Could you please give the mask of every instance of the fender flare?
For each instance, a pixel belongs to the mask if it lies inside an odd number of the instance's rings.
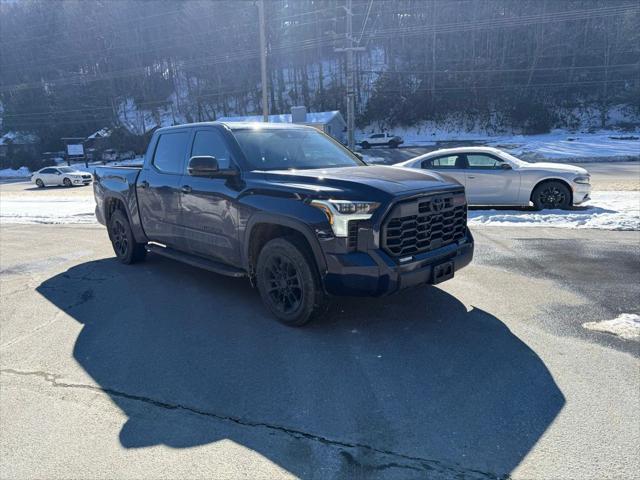
[[[244,234],[242,253],[242,264],[249,270],[249,253],[250,241],[253,230],[256,225],[265,223],[289,228],[296,231],[304,236],[310,246],[319,272],[322,276],[327,269],[325,257],[321,247],[319,241],[309,226],[302,222],[293,218],[266,212],[258,212],[251,216],[247,224]]]
[[[130,205],[125,196],[118,192],[114,191],[110,191],[105,197],[102,203],[102,210],[100,213],[103,217],[105,222],[105,226],[108,226],[107,209],[110,202],[115,200],[122,204],[124,208],[124,212],[129,220],[134,237],[138,242],[143,243],[149,242],[142,228],[139,216],[137,213],[137,205],[133,205],[136,209],[135,214],[132,214]]]

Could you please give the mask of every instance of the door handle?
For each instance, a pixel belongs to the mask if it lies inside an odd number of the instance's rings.
[[[149,182],[145,180],[140,183],[140,187],[144,189],[148,188],[149,186]]]
[[[476,177],[474,176],[469,176],[466,178],[473,179]]]
[[[181,192],[185,194],[188,194],[192,192],[192,187],[188,185],[183,185],[181,188]]]

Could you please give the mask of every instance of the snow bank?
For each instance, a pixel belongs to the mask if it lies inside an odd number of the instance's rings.
[[[611,230],[640,230],[640,192],[635,191],[603,192],[592,192],[592,200],[581,206],[568,211],[556,210],[531,211],[527,210],[469,210],[468,215],[470,226],[539,226],[565,228],[585,228]]]
[[[90,196],[83,197],[79,196],[58,197],[31,195],[26,195],[18,197],[9,197],[3,196],[0,202],[0,223],[5,224],[11,223],[16,224],[85,224],[96,223],[94,212],[95,206],[94,198]]]
[[[0,178],[18,178],[29,177],[31,174],[30,170],[26,167],[23,166],[16,170],[12,169],[0,169]]]
[[[583,327],[590,330],[613,334],[625,339],[633,339],[640,338],[640,315],[634,314],[622,314],[615,319],[596,322],[589,322],[582,324]]]

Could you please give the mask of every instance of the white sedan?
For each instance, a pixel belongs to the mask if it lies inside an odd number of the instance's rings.
[[[457,181],[465,187],[468,205],[489,206],[511,206],[528,207],[531,203],[538,209],[565,209],[582,203],[589,199],[591,190],[590,176],[585,169],[571,165],[555,163],[527,163],[499,149],[488,147],[462,147],[435,151],[394,165],[398,167],[434,170]]]
[[[63,185],[68,187],[82,185],[89,185],[92,181],[92,175],[86,172],[80,171],[70,167],[46,167],[33,173],[31,179],[38,187],[42,188],[49,185]]]

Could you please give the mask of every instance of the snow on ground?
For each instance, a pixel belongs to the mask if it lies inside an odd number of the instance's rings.
[[[616,192],[593,192],[593,199],[584,206],[567,211],[553,210],[534,211],[526,210],[470,210],[468,215],[470,226],[521,226],[532,227],[537,226],[563,228],[585,228],[611,230],[640,230],[640,192],[632,191],[620,191]],[[93,196],[43,196],[35,194],[27,194],[19,196],[3,196],[0,201],[0,224],[17,223],[63,224],[96,223],[94,215],[95,204]]]
[[[23,166],[18,169],[9,169],[11,168],[4,169],[0,169],[0,178],[18,178],[29,177],[31,173],[28,168]]]
[[[640,192],[634,191],[597,191],[592,193],[592,200],[579,207],[567,211],[555,210],[532,211],[526,210],[469,210],[468,215],[470,226],[539,226],[565,228],[585,228],[609,230],[640,230]]]
[[[96,223],[94,212],[95,202],[93,196],[45,196],[31,194],[19,196],[1,196],[0,201],[0,224],[79,224]]]
[[[587,329],[607,333],[613,334],[625,339],[633,339],[640,338],[640,315],[634,314],[621,314],[615,319],[596,322],[591,322],[583,323],[582,326]]]

